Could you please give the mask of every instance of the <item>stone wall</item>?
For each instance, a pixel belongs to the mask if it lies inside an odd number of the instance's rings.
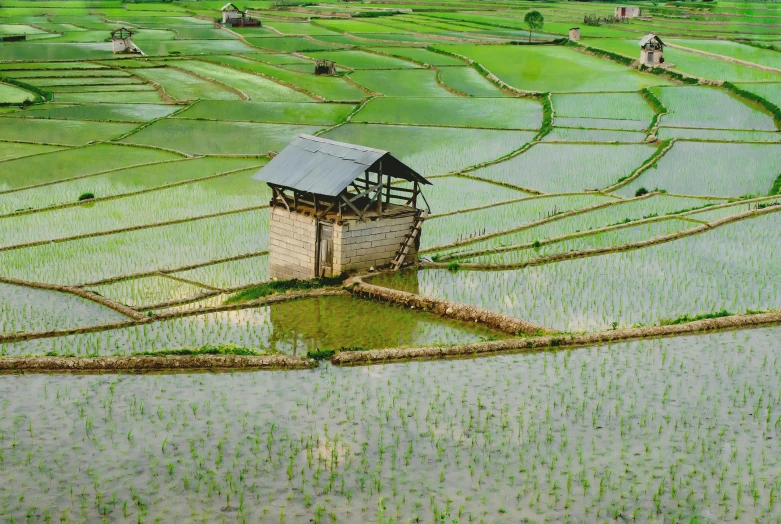
[[[272,207],[270,214],[270,235],[269,252],[270,276],[282,279],[309,279],[315,277],[317,223],[313,217],[287,211],[278,207]]]
[[[334,228],[334,274],[350,269],[367,269],[372,266],[377,267],[389,264],[395,256],[406,236],[413,226],[416,217],[411,214],[407,216],[383,219],[366,223],[362,222],[350,222]],[[406,260],[414,260],[417,255],[417,251],[413,246],[409,251]]]

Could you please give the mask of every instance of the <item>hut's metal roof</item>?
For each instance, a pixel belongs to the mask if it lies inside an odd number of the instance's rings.
[[[657,36],[653,34],[648,34],[640,40],[639,45],[641,47],[645,46],[649,42],[654,39],[658,41],[660,45],[664,46],[664,45],[661,39]]]
[[[229,8],[233,8],[233,10],[240,11],[236,5],[232,3],[226,3],[221,9],[221,11],[225,11],[229,9]]]
[[[279,186],[315,194],[336,197],[354,180],[381,161],[383,174],[423,184],[430,184],[427,180],[386,151],[363,146],[339,142],[309,135],[301,134],[252,177],[255,179]]]

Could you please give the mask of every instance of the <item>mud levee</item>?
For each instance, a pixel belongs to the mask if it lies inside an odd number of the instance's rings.
[[[398,348],[338,353],[332,357],[331,363],[335,365],[354,365],[373,364],[420,359],[426,360],[480,356],[486,356],[499,353],[510,353],[552,348],[571,348],[622,341],[702,333],[711,331],[765,326],[781,323],[781,310],[753,315],[737,315],[696,321],[684,324],[621,329],[578,335],[553,335],[530,338],[522,338],[463,345],[440,347]]]
[[[47,356],[25,357],[0,357],[0,373],[49,373],[68,372],[111,373],[128,372],[132,373],[207,370],[282,370],[307,369],[317,367],[317,362],[311,359],[294,357],[286,355],[254,356],[222,355],[194,355],[190,356],[118,356],[96,357],[63,357]]]
[[[355,277],[347,281],[346,286],[352,285],[352,292],[362,298],[371,298],[396,303],[410,308],[423,310],[454,319],[470,322],[477,322],[512,335],[521,334],[538,335],[554,332],[549,328],[499,313],[474,306],[392,289],[365,283],[360,277]]]

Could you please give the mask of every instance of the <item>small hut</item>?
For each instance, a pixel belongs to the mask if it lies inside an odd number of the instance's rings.
[[[579,41],[580,39],[580,30],[579,26],[574,28],[569,29],[569,40],[575,42]]]
[[[232,27],[260,27],[261,23],[260,20],[251,17],[247,14],[247,10],[241,11],[234,3],[228,3],[222,7],[222,25],[228,25]]]
[[[663,52],[664,45],[660,38],[653,34],[649,34],[641,39],[639,43],[641,50],[640,60],[641,64],[653,67],[656,67],[664,63]]]
[[[614,9],[614,17],[623,19],[639,17],[641,14],[641,10],[639,6],[616,6]]]
[[[113,48],[113,53],[117,54],[120,53],[136,53],[141,54],[141,50],[132,42],[132,37],[135,33],[135,32],[124,27],[121,27],[110,32],[111,35]]]
[[[422,225],[429,211],[428,204],[423,210],[418,205],[426,202],[420,187],[431,183],[386,151],[304,135],[300,135],[252,177],[268,184],[272,191],[270,206],[270,273],[272,277],[307,279],[317,276],[332,276],[348,270],[360,270],[389,265],[397,270],[408,258],[414,260],[418,250]]]
[[[321,60],[316,60],[315,67],[315,75],[336,75],[336,70],[335,63],[332,61],[323,59]]]
[[[243,11],[239,10],[235,4],[231,3],[227,3],[221,8],[222,16],[222,23],[227,24],[232,21],[243,17],[247,14]]]

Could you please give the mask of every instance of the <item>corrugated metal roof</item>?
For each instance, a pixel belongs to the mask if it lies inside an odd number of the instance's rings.
[[[653,34],[648,34],[640,40],[639,45],[641,47],[645,46],[647,43],[654,39],[658,40],[659,44],[660,43],[663,47],[664,45],[660,38]]]
[[[339,142],[303,134],[297,137],[266,165],[254,175],[253,179],[280,186],[325,196],[337,196],[353,181],[380,161],[383,160],[383,173],[395,177],[424,184],[430,184],[427,180],[386,151],[353,144]]]

